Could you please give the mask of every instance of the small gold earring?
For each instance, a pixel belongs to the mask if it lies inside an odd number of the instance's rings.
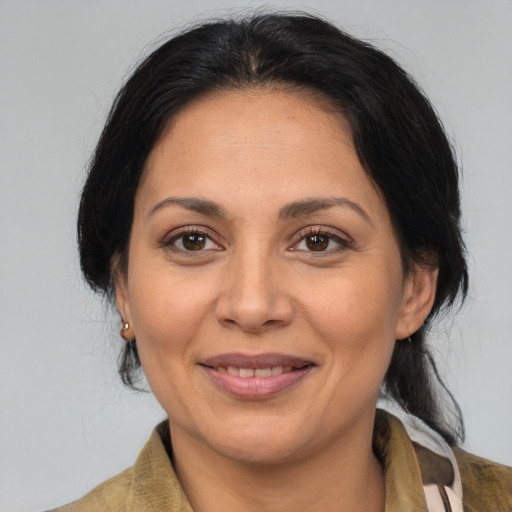
[[[125,333],[130,329],[130,324],[122,319],[121,318],[121,323],[122,325],[120,333],[120,336],[126,341],[130,340],[127,338]]]

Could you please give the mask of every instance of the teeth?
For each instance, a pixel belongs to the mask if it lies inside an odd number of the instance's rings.
[[[257,377],[270,377],[272,374],[272,369],[270,368],[263,368],[259,369],[259,368],[254,371],[254,375]]]
[[[292,371],[293,367],[291,366],[276,366],[264,368],[250,369],[252,368],[239,368],[231,366],[224,367],[220,366],[215,368],[218,372],[223,373],[227,373],[231,375],[246,378],[255,377],[269,377],[279,375],[283,373],[287,373]]]
[[[252,369],[250,369],[240,368],[239,372],[239,376],[242,377],[254,377],[255,373],[256,372]]]

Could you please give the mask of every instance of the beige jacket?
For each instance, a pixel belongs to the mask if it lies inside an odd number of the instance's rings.
[[[140,454],[134,466],[100,485],[78,501],[54,510],[55,512],[194,512],[175,474],[166,449],[166,440],[170,439],[166,422],[155,428],[148,442]],[[375,452],[383,464],[386,482],[386,512],[431,512],[433,508],[431,503],[427,506],[424,487],[438,489],[443,503],[441,510],[456,512],[457,507],[446,496],[445,489],[452,485],[455,477],[452,465],[448,460],[421,446],[412,442],[402,423],[394,416],[378,409],[373,442]],[[512,512],[512,468],[494,463],[471,455],[459,448],[454,448],[453,452],[460,472],[462,485],[462,504],[464,512]]]

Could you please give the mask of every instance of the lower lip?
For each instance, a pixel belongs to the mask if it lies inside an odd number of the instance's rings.
[[[268,377],[241,377],[232,375],[226,372],[221,372],[209,367],[203,367],[204,371],[217,387],[231,395],[240,398],[254,400],[267,398],[278,394],[294,386],[306,376],[313,368],[313,366],[308,366],[301,369],[295,370],[277,375]]]

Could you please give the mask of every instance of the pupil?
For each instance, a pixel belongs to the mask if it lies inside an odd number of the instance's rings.
[[[329,238],[325,236],[319,235],[312,235],[307,238],[306,244],[310,250],[315,251],[321,251],[326,249],[329,243]]]
[[[185,248],[192,251],[197,250],[204,248],[205,244],[205,237],[199,234],[188,234],[183,236],[182,240]]]

